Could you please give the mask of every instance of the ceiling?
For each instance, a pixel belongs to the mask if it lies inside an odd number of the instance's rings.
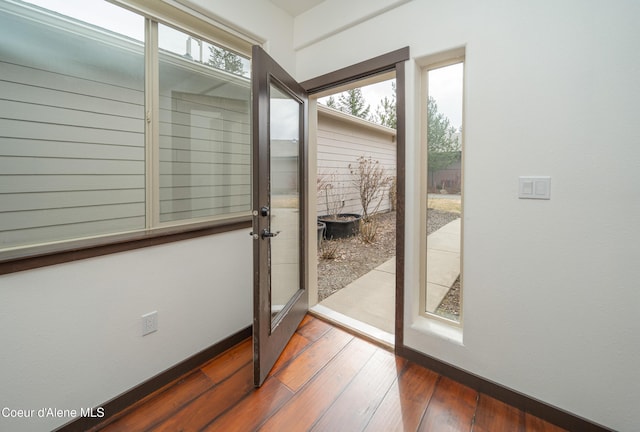
[[[289,14],[294,17],[316,6],[325,0],[269,0],[274,4],[284,10]]]

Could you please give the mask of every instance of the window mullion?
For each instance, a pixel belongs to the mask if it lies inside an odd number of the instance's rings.
[[[146,174],[145,178],[146,188],[146,228],[153,228],[159,226],[159,107],[158,40],[158,23],[147,18],[146,22],[145,79],[146,86],[145,91],[146,127],[145,142],[145,160]]]

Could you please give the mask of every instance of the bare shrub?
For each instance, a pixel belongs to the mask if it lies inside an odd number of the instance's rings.
[[[344,193],[338,178],[337,171],[329,174],[320,174],[317,179],[317,186],[318,198],[320,199],[321,192],[323,192],[327,215],[328,215],[333,219],[337,220],[337,215],[343,210],[345,203],[345,198]]]
[[[360,222],[359,232],[361,240],[366,243],[373,243],[375,240],[377,234],[378,224],[377,220],[375,216],[372,216],[367,219],[361,219]]]
[[[335,260],[338,256],[339,242],[323,241],[321,246],[319,255],[321,259],[328,260]]]
[[[380,164],[378,160],[374,161],[371,157],[359,156],[357,165],[353,166],[349,163],[349,169],[352,176],[352,183],[358,192],[363,210],[362,218],[365,222],[378,211],[384,197],[385,187],[390,183],[390,177],[386,176],[385,169]]]
[[[397,177],[393,175],[390,179],[389,186],[389,192],[390,207],[391,211],[392,211],[396,210],[397,202]]]

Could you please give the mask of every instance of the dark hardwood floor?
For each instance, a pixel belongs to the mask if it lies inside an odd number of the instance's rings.
[[[564,430],[404,359],[318,319],[306,316],[263,386],[256,390],[252,384],[252,348],[250,340],[246,340],[128,410],[109,424],[96,429],[103,432],[132,431],[361,431],[471,431],[475,432],[524,431],[556,432]]]

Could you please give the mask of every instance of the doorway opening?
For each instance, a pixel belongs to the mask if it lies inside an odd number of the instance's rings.
[[[317,243],[317,295],[309,301],[316,304],[311,310],[337,323],[385,345],[394,347],[396,284],[395,278],[397,169],[396,96],[395,72],[355,82],[316,99],[315,127],[310,130],[314,147],[316,178],[310,178],[310,185],[316,184]]]
[[[254,356],[254,384],[260,386],[311,306],[317,303],[317,267],[309,264],[317,262],[317,245],[314,227],[317,222],[317,196],[311,193],[310,180],[315,181],[317,174],[317,152],[318,98],[325,92],[352,89],[354,81],[362,80],[369,84],[376,83],[397,75],[397,172],[403,174],[405,153],[404,64],[409,58],[408,47],[299,83],[258,45],[252,48],[252,138],[253,160],[253,230],[250,234],[254,241],[254,315],[253,334]],[[402,347],[404,280],[404,232],[396,227],[395,298],[393,302],[395,335],[388,333],[386,338],[367,335],[372,339],[393,348]],[[399,175],[397,182],[397,220],[404,221],[404,175]],[[293,289],[286,290],[290,298],[274,296],[274,283]],[[364,205],[363,215],[367,221],[369,207]],[[273,244],[280,242],[294,247],[278,247]],[[288,238],[283,231],[297,231]],[[292,266],[296,267],[295,272],[286,271]],[[367,159],[363,158],[358,161],[358,167]],[[286,223],[294,218],[298,224]],[[295,290],[294,280],[300,282]],[[282,256],[273,256],[279,252]]]

